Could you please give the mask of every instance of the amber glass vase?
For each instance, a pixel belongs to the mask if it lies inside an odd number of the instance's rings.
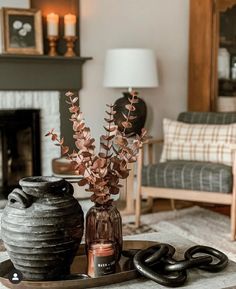
[[[88,275],[91,277],[96,277],[114,273],[116,269],[116,265],[120,258],[122,247],[122,223],[121,216],[117,208],[110,203],[103,204],[96,204],[92,207],[91,207],[86,216],[86,229],[85,234],[86,248],[88,259]]]

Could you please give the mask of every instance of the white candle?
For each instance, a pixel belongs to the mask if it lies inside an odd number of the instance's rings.
[[[59,17],[58,15],[54,13],[51,13],[47,15],[47,35],[50,36],[58,36],[58,31]]]
[[[72,14],[66,14],[64,17],[64,35],[67,36],[75,36],[76,34],[76,16]]]

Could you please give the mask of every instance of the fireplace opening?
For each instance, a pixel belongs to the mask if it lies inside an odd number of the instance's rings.
[[[0,194],[5,197],[10,193],[12,189],[18,186],[18,183],[21,178],[34,175],[41,175],[40,136],[40,110],[32,109],[17,110],[0,110]]]

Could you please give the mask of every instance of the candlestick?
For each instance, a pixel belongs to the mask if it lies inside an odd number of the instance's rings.
[[[47,37],[49,41],[49,50],[48,55],[51,56],[56,56],[57,54],[56,48],[56,44],[59,38],[58,36],[49,36]]]
[[[65,54],[63,55],[66,57],[72,57],[76,55],[74,51],[74,44],[77,38],[76,36],[65,36],[64,39],[66,40],[67,50]]]
[[[64,35],[65,37],[70,36],[75,36],[76,34],[76,16],[72,14],[66,14],[64,17]]]
[[[115,251],[112,243],[94,243],[96,244],[91,244],[89,249],[88,252],[88,275],[91,277],[96,277],[110,274],[115,273],[115,262],[116,264],[115,257]]]
[[[50,36],[58,36],[58,31],[59,17],[58,15],[54,13],[51,13],[47,15],[47,35]]]

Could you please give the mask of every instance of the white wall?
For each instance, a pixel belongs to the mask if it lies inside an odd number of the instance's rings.
[[[189,0],[80,0],[80,6],[81,56],[92,56],[94,59],[85,64],[83,70],[83,88],[80,93],[80,101],[84,116],[93,133],[94,137],[98,139],[99,134],[102,132],[105,104],[113,102],[121,96],[121,90],[102,87],[103,77],[104,61],[106,50],[110,48],[150,48],[155,50],[158,63],[160,79],[160,86],[157,88],[139,90],[141,97],[146,101],[148,108],[148,117],[146,125],[151,135],[159,138],[162,134],[162,121],[163,117],[167,117],[176,118],[179,112],[186,110],[187,96],[187,81],[188,47],[189,12]]]

